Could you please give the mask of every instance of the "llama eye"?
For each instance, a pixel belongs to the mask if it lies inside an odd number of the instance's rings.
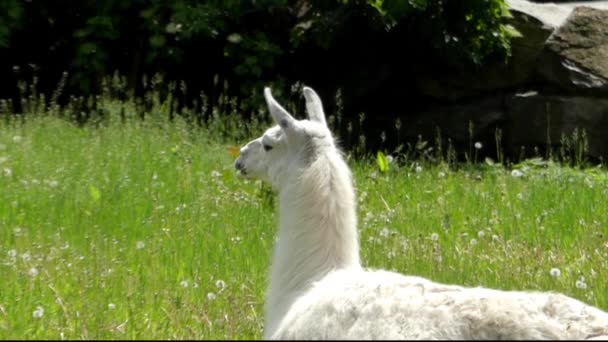
[[[269,151],[272,150],[273,147],[269,145],[263,145],[263,147],[265,151]]]

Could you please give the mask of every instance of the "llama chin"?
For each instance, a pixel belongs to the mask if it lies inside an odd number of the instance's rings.
[[[355,195],[351,172],[336,144],[328,127],[320,98],[311,88],[303,87],[308,119],[298,121],[273,99],[269,88],[265,88],[264,95],[271,115],[277,125],[243,147],[234,167],[244,176],[269,182],[278,192],[280,205],[278,239],[274,252],[265,306],[265,339],[593,339],[608,338],[608,313],[562,294],[521,291],[505,291],[478,287],[472,288],[437,283],[424,278],[380,270],[363,269],[360,262]]]

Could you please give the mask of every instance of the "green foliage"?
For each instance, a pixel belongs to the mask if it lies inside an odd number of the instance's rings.
[[[381,13],[386,24],[392,27],[403,21],[408,21],[412,17],[420,20],[420,32],[427,33],[437,49],[446,53],[453,59],[459,59],[463,58],[476,64],[481,64],[489,57],[495,54],[507,56],[510,54],[510,39],[519,36],[518,31],[507,23],[507,19],[511,17],[508,6],[505,0],[472,0],[454,1],[432,0],[368,0],[369,4]]]
[[[377,163],[380,171],[384,173],[389,171],[389,163],[387,158],[382,151],[378,151],[377,154]]]
[[[326,49],[353,30],[350,21],[353,17],[364,18],[357,29],[389,36],[400,28],[414,36],[419,36],[434,49],[429,54],[444,56],[445,62],[457,65],[464,60],[480,64],[493,55],[509,55],[510,38],[518,34],[506,23],[509,13],[505,0],[477,0],[455,1],[425,0],[312,0],[305,3],[282,0],[248,1],[144,0],[129,1],[107,0],[70,3],[70,10],[58,10],[53,2],[41,2],[25,6],[18,0],[0,1],[0,47],[7,47],[11,35],[18,29],[23,29],[26,20],[36,25],[26,27],[32,36],[39,34],[36,30],[48,29],[55,30],[57,45],[64,49],[70,73],[70,84],[85,93],[99,93],[101,77],[118,69],[124,74],[130,74],[129,87],[133,88],[144,71],[178,68],[194,50],[204,50],[211,64],[199,66],[210,74],[223,73],[222,77],[237,79],[243,93],[248,93],[255,83],[273,73],[273,79],[278,80],[284,76],[277,66],[294,55],[305,45],[305,49]],[[392,45],[408,43],[402,35],[394,35]],[[67,69],[54,71],[59,74]]]
[[[0,48],[4,48],[8,46],[8,42],[11,36],[11,33],[18,27],[21,22],[21,18],[23,14],[22,4],[20,0],[2,0],[0,3]]]

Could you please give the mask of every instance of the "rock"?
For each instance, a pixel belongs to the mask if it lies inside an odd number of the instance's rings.
[[[566,19],[572,11],[572,7],[563,5],[564,4],[557,5],[553,3],[543,4],[539,4],[525,0],[507,0],[507,3],[513,13],[521,13],[534,18],[552,29],[559,27]]]
[[[464,152],[470,142],[481,141],[486,146],[493,146],[494,137],[496,129],[504,124],[505,117],[504,96],[485,97],[457,104],[434,105],[423,111],[415,113],[404,122],[401,137],[407,140],[414,140],[420,135],[428,142],[434,144],[437,133],[439,127],[442,137],[443,143],[447,143],[448,137],[459,152]],[[473,135],[472,140],[469,133],[469,123],[473,123]]]
[[[417,79],[417,88],[422,94],[442,100],[455,101],[471,97],[493,94],[497,90],[508,88],[516,88],[527,83],[545,82],[563,89],[594,89],[604,93],[608,83],[608,16],[608,1],[539,4],[524,0],[507,0],[514,18],[509,21],[523,36],[512,40],[512,57],[506,65],[500,62],[486,65],[478,70],[453,70],[441,74],[425,73]],[[589,7],[575,7],[582,4]]]
[[[508,147],[507,155],[518,156],[520,147],[524,146],[529,153],[535,146],[544,151],[549,141],[555,151],[559,147],[563,135],[571,137],[575,129],[585,130],[589,147],[588,154],[593,157],[608,156],[608,146],[605,142],[605,134],[608,130],[608,99],[603,99],[579,96],[566,96],[544,95],[532,90],[531,92],[514,94],[507,102],[507,106],[505,133],[505,142],[504,146]]]
[[[509,3],[513,17],[509,22],[522,34],[521,38],[512,39],[512,57],[507,64],[497,62],[486,65],[477,70],[457,70],[437,75],[426,74],[418,79],[418,88],[423,94],[443,100],[456,101],[464,98],[482,95],[486,93],[492,93],[494,90],[516,86],[529,80],[532,76],[537,66],[537,59],[542,50],[547,39],[570,13],[571,9],[553,5],[540,5],[520,0],[510,0]]]
[[[541,55],[542,63],[539,63],[539,73],[548,81],[563,89],[572,90],[594,90],[594,94],[608,94],[608,10],[604,10],[587,7],[576,7],[564,24],[549,38]]]

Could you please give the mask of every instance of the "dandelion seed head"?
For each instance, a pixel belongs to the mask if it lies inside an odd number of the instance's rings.
[[[211,172],[211,176],[215,178],[216,178],[221,176],[221,173],[216,170],[214,170]]]
[[[423,171],[423,168],[420,166],[416,166],[415,171],[417,173],[419,173]]]
[[[114,310],[116,307],[117,306],[113,303],[109,303],[108,305],[108,309],[110,310]]]
[[[477,239],[474,238],[470,240],[470,245],[474,246],[478,244],[478,243]]]
[[[379,234],[381,237],[386,238],[389,236],[389,229],[385,227],[385,228],[382,229]]]
[[[586,289],[587,287],[587,285],[584,279],[578,279],[575,284],[576,288],[581,289]]]
[[[511,175],[514,177],[518,178],[523,176],[524,175],[522,171],[515,169],[511,171]]]
[[[216,294],[212,293],[214,292],[211,292],[207,293],[207,296],[208,300],[212,301],[216,299],[217,298]]]
[[[224,289],[226,287],[226,283],[222,280],[217,280],[215,284],[219,289]]]
[[[186,288],[190,285],[189,284],[187,280],[183,280],[180,282],[180,286],[184,288]]]
[[[557,268],[552,268],[550,271],[550,275],[555,278],[560,277],[561,275],[561,271]]]
[[[31,260],[31,254],[28,252],[26,252],[21,255],[22,260],[26,262]]]
[[[483,146],[481,142],[476,142],[474,145],[475,149],[479,150],[482,149]]]
[[[432,233],[430,237],[432,241],[438,241],[439,239],[439,235],[436,233]]]
[[[137,249],[141,249],[145,248],[145,244],[144,241],[140,241],[142,240],[136,242],[136,247]]]
[[[481,230],[479,231],[478,232],[478,237],[480,238],[484,238],[486,233],[484,232],[486,231]]]
[[[15,258],[17,255],[18,254],[16,250],[14,249],[12,249],[8,251],[7,254],[10,258]]]
[[[34,311],[33,310],[32,316],[35,318],[39,318],[43,317],[44,313],[45,312],[43,307],[39,306],[38,305]]]
[[[32,277],[36,277],[39,273],[38,269],[35,267],[33,267],[29,269],[28,274]]]

